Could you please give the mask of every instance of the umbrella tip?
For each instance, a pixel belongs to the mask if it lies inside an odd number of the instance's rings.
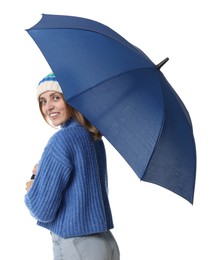
[[[163,65],[170,59],[168,57],[166,58],[158,64],[156,65],[157,69],[159,69],[160,70]]]

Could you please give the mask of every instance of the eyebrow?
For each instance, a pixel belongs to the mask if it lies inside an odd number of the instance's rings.
[[[49,97],[52,97],[53,95],[60,94],[58,92],[54,92],[50,94]],[[45,97],[40,97],[39,100],[41,99],[45,99]]]

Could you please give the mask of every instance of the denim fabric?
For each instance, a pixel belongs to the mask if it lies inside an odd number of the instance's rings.
[[[68,238],[64,239],[52,233],[53,250],[54,260],[119,260],[120,258],[119,248],[115,239],[110,231],[107,232],[95,234],[87,236]]]

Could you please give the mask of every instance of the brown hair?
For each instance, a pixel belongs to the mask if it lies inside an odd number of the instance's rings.
[[[94,140],[101,139],[102,135],[100,131],[91,123],[77,110],[73,107],[68,104],[64,99],[64,98],[63,94],[60,94],[62,97],[65,103],[66,109],[66,113],[68,113],[68,118],[71,118],[75,120],[81,124],[84,128],[90,132]],[[44,119],[50,126],[54,127],[49,121],[47,117],[43,114],[41,106],[41,104],[39,101],[39,108],[42,115]]]

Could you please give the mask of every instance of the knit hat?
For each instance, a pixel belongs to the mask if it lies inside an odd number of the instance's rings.
[[[56,79],[55,75],[52,73],[49,74],[39,82],[37,89],[37,100],[41,94],[47,91],[56,91],[60,93],[63,93],[61,88],[57,80]]]

